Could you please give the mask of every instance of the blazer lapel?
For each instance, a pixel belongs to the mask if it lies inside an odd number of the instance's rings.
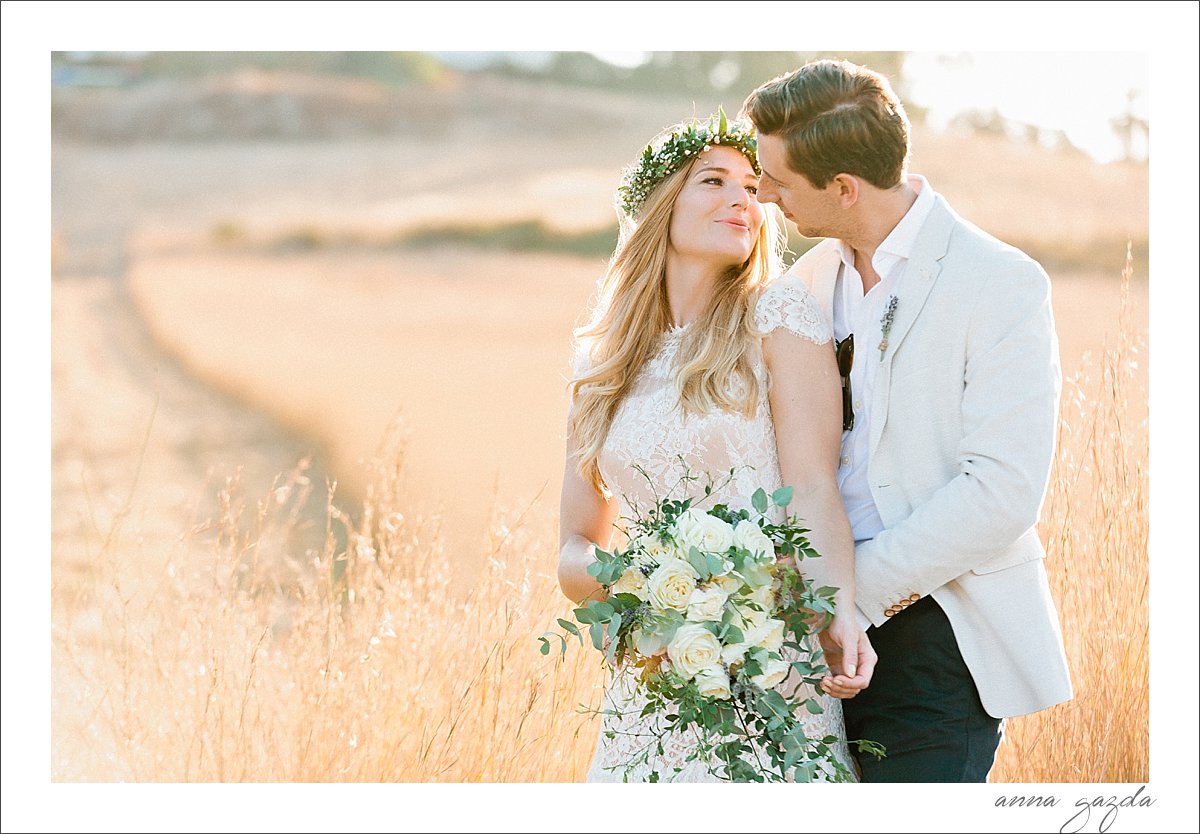
[[[898,349],[912,328],[924,305],[941,270],[941,260],[947,252],[950,235],[957,219],[940,195],[936,195],[934,207],[922,228],[916,241],[899,289],[895,296],[895,302],[891,325],[886,335],[886,350],[877,358],[878,342],[871,345],[871,360],[883,363],[876,376],[872,398],[872,414],[870,438],[870,455],[874,455],[886,421],[893,361]]]

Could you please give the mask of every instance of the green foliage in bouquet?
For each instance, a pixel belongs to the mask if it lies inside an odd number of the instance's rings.
[[[701,511],[695,498],[664,499],[627,526],[628,545],[611,553],[598,549],[589,571],[608,595],[604,600],[591,599],[574,610],[575,621],[557,620],[565,632],[601,651],[608,665],[633,673],[646,704],[640,713],[653,730],[633,760],[624,763],[625,776],[652,763],[672,734],[690,732],[693,739],[687,761],[700,761],[717,777],[732,781],[849,780],[848,768],[834,754],[837,737],[808,738],[800,716],[823,712],[812,692],[827,672],[816,649],[815,636],[833,615],[835,587],[814,588],[797,567],[800,560],[819,556],[806,539],[807,530],[796,515],[784,515],[793,493],[787,486],[770,494],[759,488],[750,499],[751,509],[734,509],[722,503]],[[549,654],[555,637],[566,652],[567,635],[542,636],[541,652]],[[783,520],[776,524],[767,514],[774,506]],[[672,776],[651,770],[650,781]],[[714,492],[711,482],[703,488],[705,499]]]

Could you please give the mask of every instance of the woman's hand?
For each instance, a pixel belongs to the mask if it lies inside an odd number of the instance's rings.
[[[819,637],[830,672],[821,682],[821,689],[831,696],[842,699],[853,698],[869,685],[877,660],[877,656],[866,634],[855,619],[853,604],[839,607],[839,613],[835,615],[828,628],[819,633]]]

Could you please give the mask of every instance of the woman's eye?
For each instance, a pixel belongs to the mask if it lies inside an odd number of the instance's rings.
[[[749,193],[753,195],[757,195],[759,189],[757,185],[751,185],[746,187],[746,189]]]
[[[714,176],[712,177],[705,178],[702,182],[706,184],[710,183],[719,186],[723,185],[723,180],[719,177]]]

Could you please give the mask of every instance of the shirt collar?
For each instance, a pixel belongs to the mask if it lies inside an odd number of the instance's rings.
[[[933,191],[924,177],[916,174],[908,176],[908,183],[917,194],[916,200],[893,230],[878,247],[877,251],[905,259],[909,258],[920,229],[929,215],[934,203]]]
[[[908,184],[917,194],[916,200],[897,224],[876,250],[873,262],[882,255],[903,260],[909,258],[920,229],[930,214],[934,203],[934,192],[925,177],[917,174],[910,174],[907,178]],[[854,266],[854,254],[852,248],[843,241],[838,241],[838,250],[844,264]]]

